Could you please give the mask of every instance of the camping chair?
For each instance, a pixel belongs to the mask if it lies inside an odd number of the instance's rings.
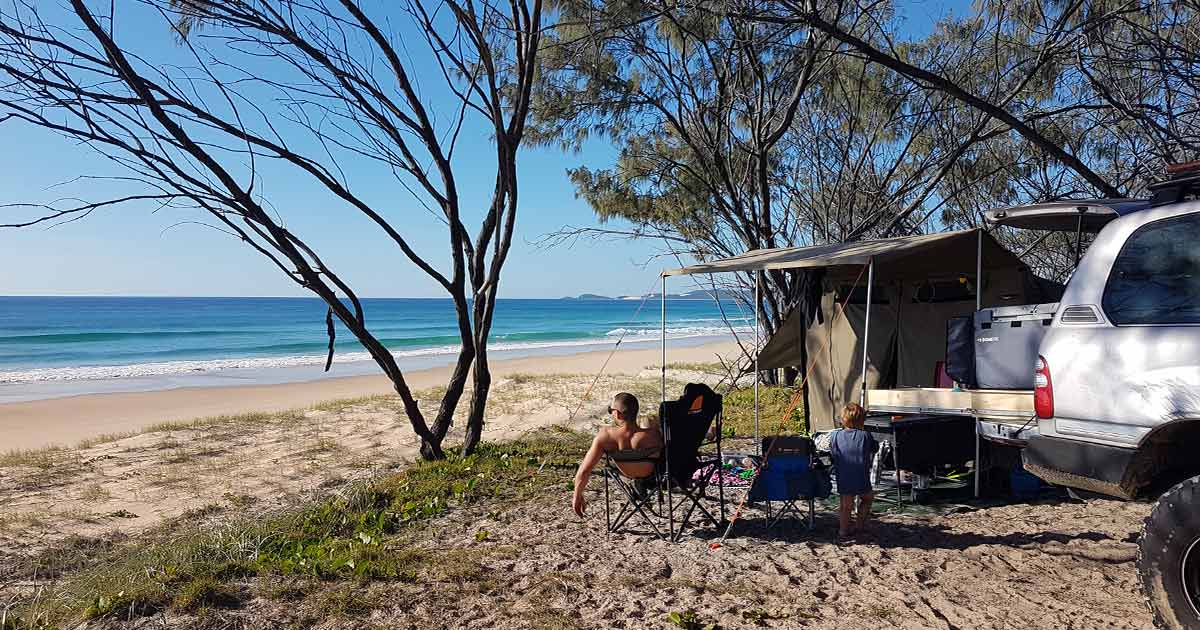
[[[638,514],[650,527],[656,537],[662,539],[666,538],[650,514],[658,515],[661,511],[662,494],[663,447],[655,447],[646,449],[627,449],[605,453],[605,467],[602,472],[604,483],[606,524],[608,533],[615,533],[624,527],[633,515]],[[655,466],[650,474],[643,477],[631,477],[626,475],[620,464],[647,463]],[[610,495],[610,482],[624,495],[625,501],[613,517]],[[659,511],[655,512],[650,502],[656,495],[658,499]]]
[[[722,427],[722,398],[705,384],[687,384],[679,400],[663,402],[660,409],[660,420],[666,448],[665,467],[669,525],[673,540],[679,540],[695,514],[718,528],[725,522],[724,485],[720,474],[722,463],[721,441]],[[715,500],[719,503],[719,520],[703,503]],[[707,446],[715,446],[715,454],[702,456],[701,449]],[[716,475],[717,497],[710,496],[708,492]],[[676,509],[681,509],[683,513],[677,530],[675,519]],[[675,492],[679,492],[682,496],[677,506],[674,497]]]
[[[811,439],[803,436],[776,436],[765,438],[762,442],[762,452],[766,454],[764,466],[756,477],[750,492],[750,500],[755,502],[762,501],[766,503],[768,528],[773,527],[789,512],[800,518],[804,517],[798,503],[804,500],[807,504],[808,530],[812,529],[814,524],[815,498],[818,492],[816,474],[813,464],[815,448]],[[775,500],[783,503],[779,511],[772,515],[772,504]]]

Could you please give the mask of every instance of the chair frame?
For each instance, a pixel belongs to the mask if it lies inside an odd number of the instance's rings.
[[[635,514],[639,514],[650,526],[657,539],[670,540],[670,535],[665,535],[650,515],[658,516],[662,509],[663,462],[665,457],[627,460],[622,463],[652,463],[655,467],[651,476],[638,479],[628,478],[623,474],[610,454],[605,453],[605,466],[601,473],[604,479],[605,511],[607,534],[615,533],[624,527]],[[611,506],[610,479],[625,496],[625,501],[617,512],[614,519]],[[654,485],[652,492],[642,492],[633,484],[643,480],[652,480]],[[658,500],[659,510],[655,511],[650,503],[656,495]]]
[[[814,529],[815,507],[815,498],[811,497],[804,498],[800,497],[798,498],[779,501],[785,505],[773,515],[772,512],[772,500],[766,500],[767,520],[767,525],[768,529],[773,528],[790,512],[796,515],[796,517],[803,520],[807,519],[807,529],[810,531]],[[801,501],[807,502],[807,513],[802,512],[797,503]]]
[[[660,429],[664,437],[664,469],[663,482],[666,487],[669,528],[672,542],[678,542],[690,523],[693,515],[698,508],[702,516],[716,528],[722,527],[727,521],[725,506],[724,482],[719,473],[723,465],[722,435],[723,431],[723,396],[714,393],[719,404],[712,423],[715,428],[713,439],[703,439],[697,449],[696,457],[699,464],[693,474],[691,487],[676,483],[670,472],[670,458],[667,454],[671,438],[670,431],[664,408],[660,407]],[[714,471],[718,473],[717,484],[720,519],[719,520],[700,502],[713,499],[707,492],[712,483],[711,478]],[[715,446],[715,457],[704,458],[701,451],[705,446]],[[676,528],[675,511],[685,506],[686,509]],[[674,497],[676,490],[683,495],[677,504]],[[704,472],[697,482],[695,472]]]
[[[766,508],[767,522],[767,528],[771,529],[775,526],[790,512],[803,520],[805,516],[798,504],[802,501],[807,504],[807,530],[812,531],[815,525],[815,496],[800,496],[792,498],[777,500],[763,499]],[[765,466],[769,466],[771,456],[784,455],[797,455],[796,449],[785,446],[779,447],[773,446],[777,440],[785,439],[790,436],[773,436],[763,439],[763,452],[767,454]],[[808,469],[806,474],[814,474],[815,455],[815,446],[809,438],[806,455],[808,462]],[[772,514],[772,506],[774,502],[784,503],[777,513]]]

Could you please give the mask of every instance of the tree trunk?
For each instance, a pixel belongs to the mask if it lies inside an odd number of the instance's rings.
[[[468,413],[462,454],[467,455],[473,452],[481,439],[487,400],[491,384],[491,375],[487,352],[487,344],[494,315],[496,299],[496,285],[494,281],[489,287],[476,293],[473,303],[474,315],[474,342],[477,350],[472,371],[473,386]],[[493,273],[493,278],[498,278],[498,274]]]
[[[468,412],[463,448],[463,454],[467,455],[473,452],[481,439],[487,400],[491,384],[491,376],[486,347],[486,341],[489,335],[495,304],[494,292],[487,292],[484,297],[476,297],[475,320],[475,335],[477,351],[472,372],[473,386]]]
[[[482,350],[479,354],[473,367],[473,387],[468,414],[466,430],[463,447],[464,455],[472,453],[480,442],[483,428],[486,405],[491,383],[490,367],[487,360],[486,350]]]
[[[464,340],[464,345],[458,356],[457,360],[433,423],[430,430],[439,442],[444,439],[453,424],[455,412],[458,408],[472,364],[476,358],[478,345],[468,333],[460,336]],[[465,299],[461,305],[456,304],[456,309],[466,309]],[[460,310],[460,317],[469,319],[465,313]]]

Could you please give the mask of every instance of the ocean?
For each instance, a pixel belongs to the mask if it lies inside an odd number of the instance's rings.
[[[240,382],[280,382],[321,378],[327,345],[324,303],[313,298],[35,297],[0,297],[0,402],[104,391],[125,391]],[[648,299],[499,299],[488,353],[495,358],[564,353],[611,347],[624,335],[623,346],[659,341],[660,301],[655,297]],[[450,363],[459,348],[453,309],[450,299],[382,298],[363,300],[368,325],[398,359],[402,368],[417,369]],[[730,335],[730,329],[713,299],[668,300],[667,336],[675,343],[698,343]],[[367,354],[339,323],[332,377],[375,372]],[[721,305],[737,329],[747,330],[747,322],[735,302]]]

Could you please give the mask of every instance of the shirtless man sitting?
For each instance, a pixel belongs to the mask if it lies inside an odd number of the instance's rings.
[[[586,503],[583,494],[593,469],[606,453],[634,450],[645,453],[644,459],[654,459],[663,446],[663,439],[658,427],[642,428],[637,424],[638,400],[634,395],[627,393],[618,393],[614,397],[608,411],[614,419],[614,425],[601,428],[580,465],[574,482],[573,509],[578,516],[584,517]],[[654,465],[647,461],[616,462],[618,467],[625,476],[635,479],[650,477],[654,470]]]

